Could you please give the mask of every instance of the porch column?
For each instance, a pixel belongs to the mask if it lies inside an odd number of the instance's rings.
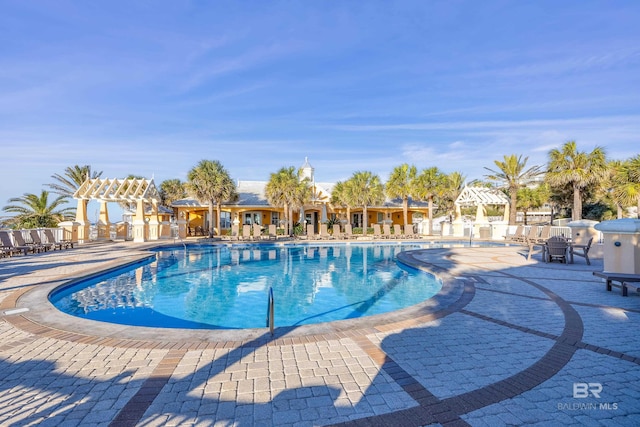
[[[160,225],[158,217],[158,205],[156,200],[151,200],[152,207],[152,211],[150,216],[150,220],[148,225],[149,229],[149,233],[148,240],[159,240],[159,229]]]
[[[76,212],[77,234],[77,238],[79,243],[84,243],[89,241],[89,223],[87,215],[87,207],[89,200],[85,199],[78,199],[77,207]]]
[[[100,200],[100,210],[99,219],[96,225],[97,231],[96,240],[101,241],[110,240],[110,225],[108,214],[107,202],[104,200]]]
[[[136,212],[134,216],[133,223],[133,242],[146,242],[146,224],[144,218],[144,202],[141,200],[137,200]]]

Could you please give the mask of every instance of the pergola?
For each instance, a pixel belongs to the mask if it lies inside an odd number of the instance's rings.
[[[480,187],[471,187],[465,186],[465,187],[455,201],[456,213],[455,223],[462,224],[461,211],[461,207],[477,206],[474,228],[476,228],[475,232],[479,235],[479,227],[489,224],[486,216],[486,205],[505,205],[504,220],[508,222],[510,201],[508,197],[502,192],[494,188]],[[462,236],[462,228],[457,232]],[[454,226],[454,234],[457,233]]]
[[[159,235],[158,204],[160,197],[159,193],[152,179],[138,179],[134,178],[118,179],[110,179],[97,178],[85,180],[73,196],[78,202],[76,214],[76,220],[80,225],[79,240],[88,240],[88,233],[89,223],[87,215],[87,205],[90,200],[96,200],[100,202],[99,230],[106,230],[106,235],[99,233],[97,239],[109,239],[109,220],[107,206],[107,202],[128,203],[136,203],[136,211],[133,222],[134,232],[134,241],[139,242],[150,240],[157,240]],[[151,204],[152,211],[148,225],[145,221],[144,212],[144,203]]]

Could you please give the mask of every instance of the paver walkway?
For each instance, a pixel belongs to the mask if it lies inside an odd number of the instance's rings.
[[[175,331],[107,325],[77,319],[58,312],[45,300],[50,289],[73,278],[143,258],[145,245],[123,244],[90,245],[70,250],[0,260],[0,425],[103,426],[206,425],[267,426],[344,425],[416,426],[429,425],[640,425],[640,294],[622,297],[619,288],[607,293],[603,282],[591,274],[602,269],[601,259],[588,266],[580,258],[572,265],[541,263],[539,255],[527,262],[526,251],[516,247],[431,249],[402,253],[401,261],[433,272],[443,278],[443,289],[436,297],[410,310],[353,322],[340,322],[278,331],[273,339],[266,330],[228,331]]]

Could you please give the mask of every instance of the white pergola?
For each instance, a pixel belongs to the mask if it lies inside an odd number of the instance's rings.
[[[477,206],[476,221],[478,223],[487,221],[486,216],[486,205],[504,205],[505,207],[504,219],[508,221],[510,200],[504,193],[494,188],[480,187],[471,187],[465,186],[465,187],[455,201],[456,211],[456,220],[460,215],[460,208],[462,207]]]
[[[158,203],[160,199],[160,195],[152,179],[138,179],[134,178],[118,179],[110,179],[96,178],[85,180],[73,196],[78,202],[76,214],[76,220],[80,225],[80,240],[88,240],[88,230],[89,224],[87,214],[87,205],[89,200],[96,200],[100,202],[100,213],[99,222],[107,232],[106,236],[98,234],[98,239],[109,239],[109,226],[110,226],[107,207],[107,202],[117,202],[136,203],[136,213],[133,220],[134,232],[134,241],[147,241],[146,225],[144,215],[144,204],[148,203],[153,207],[149,222],[148,235],[149,240],[158,240]]]

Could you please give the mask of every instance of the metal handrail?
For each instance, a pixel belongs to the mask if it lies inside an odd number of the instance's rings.
[[[266,327],[270,327],[270,332],[273,337],[274,333],[274,300],[273,291],[272,287],[270,287],[268,297],[268,305],[266,321]]]

